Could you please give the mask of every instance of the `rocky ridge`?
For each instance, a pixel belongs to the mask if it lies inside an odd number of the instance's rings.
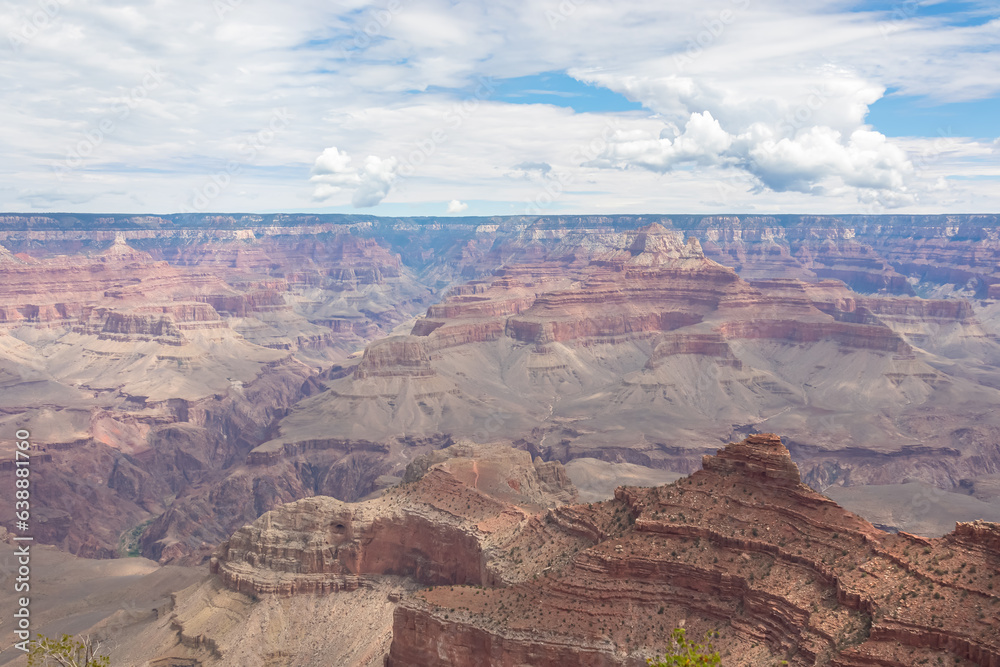
[[[310,495],[293,469],[289,481],[216,489],[210,515],[230,501],[225,517],[205,535],[193,527],[177,528],[189,514],[170,505],[188,496],[196,503],[260,442],[274,423],[295,402],[310,393],[333,360],[341,359],[407,317],[408,302],[427,298],[431,291],[415,282],[396,256],[374,241],[336,236],[305,243],[298,236],[256,243],[252,234],[231,240],[234,245],[184,244],[135,248],[128,232],[117,230],[99,244],[27,244],[34,255],[6,252],[0,261],[0,385],[6,388],[0,406],[0,420],[12,430],[30,430],[41,481],[34,515],[38,520],[36,538],[84,556],[115,557],[137,527],[146,553],[156,558],[206,557],[221,537],[276,503]],[[243,517],[247,506],[258,513]]]
[[[500,665],[522,662],[537,665],[643,665],[645,657],[657,652],[671,628],[683,624],[694,637],[715,629],[724,664],[861,665],[913,665],[945,659],[947,664],[1000,665],[1000,595],[992,589],[1000,573],[1000,562],[989,546],[996,538],[997,524],[962,526],[945,538],[927,540],[906,534],[885,534],[799,482],[797,470],[777,436],[764,433],[730,445],[705,459],[703,469],[672,485],[651,489],[621,488],[612,502],[553,510],[549,516],[572,512],[595,529],[584,547],[564,559],[554,555],[492,589],[450,585],[418,593],[397,607],[388,666]],[[506,559],[515,561],[538,542],[527,527],[519,540],[509,541]],[[555,535],[568,530],[559,519],[548,519],[542,534]]]
[[[786,448],[775,434],[757,434],[705,456],[701,470],[674,483],[657,488],[621,487],[613,500],[579,505],[559,503],[566,487],[544,485],[538,468],[523,452],[463,444],[414,463],[407,482],[374,500],[349,505],[327,498],[310,498],[276,508],[237,533],[217,551],[211,566],[224,586],[266,603],[272,596],[347,595],[350,590],[379,588],[401,576],[426,587],[398,595],[386,665],[432,667],[507,664],[637,666],[660,650],[672,627],[684,626],[693,637],[717,630],[716,644],[726,665],[902,666],[938,663],[994,667],[1000,663],[1000,615],[998,525],[985,522],[960,523],[952,534],[932,539],[883,532],[803,484]],[[203,657],[205,665],[230,664],[222,654]]]
[[[210,567],[228,588],[248,595],[326,593],[373,585],[380,575],[406,575],[423,584],[482,584],[493,580],[485,554],[493,545],[505,541],[524,519],[548,507],[575,498],[575,492],[560,464],[535,461],[524,451],[462,443],[417,459],[407,470],[406,481],[375,499],[348,504],[329,497],[316,496],[280,506],[235,533],[214,552]]]

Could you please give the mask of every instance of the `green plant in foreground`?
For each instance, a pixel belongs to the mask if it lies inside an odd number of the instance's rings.
[[[97,655],[100,645],[89,637],[79,640],[74,640],[72,636],[64,634],[60,640],[51,639],[39,634],[37,639],[31,641],[32,647],[28,655],[28,667],[110,667],[110,657]]]
[[[647,659],[647,664],[651,667],[711,667],[720,665],[720,655],[714,648],[710,640],[719,636],[717,632],[707,632],[703,644],[686,640],[686,630],[682,628],[675,628],[671,634],[671,642],[665,652],[666,656]]]

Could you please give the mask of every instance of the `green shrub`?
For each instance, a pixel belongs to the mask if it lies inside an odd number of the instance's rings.
[[[720,655],[714,648],[710,640],[719,636],[717,632],[707,632],[703,643],[691,642],[686,639],[686,630],[682,628],[675,628],[671,634],[671,643],[667,648],[663,657],[659,657],[647,659],[647,664],[651,667],[712,667],[720,664]]]
[[[100,645],[87,636],[82,640],[74,640],[72,636],[64,634],[60,640],[51,639],[39,634],[37,639],[31,641],[32,647],[28,655],[28,667],[110,667],[110,657],[97,655]]]

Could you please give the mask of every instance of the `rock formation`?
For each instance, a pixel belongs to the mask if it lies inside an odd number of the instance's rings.
[[[995,545],[997,524],[959,525],[954,534],[936,540],[881,532],[800,483],[797,470],[778,437],[762,433],[705,457],[703,469],[672,485],[652,489],[620,488],[613,502],[551,510],[546,520],[527,520],[520,534],[495,555],[504,574],[494,587],[439,586],[407,598],[397,609],[387,666],[418,666],[527,664],[638,665],[661,649],[671,629],[683,624],[693,637],[716,630],[724,664],[861,665],[968,664],[994,667],[1000,663],[1000,594],[993,588],[1000,575]],[[569,535],[586,542],[530,559],[523,557]]]
[[[115,557],[128,531],[148,529],[143,540],[147,554],[158,558],[184,556],[206,557],[221,537],[274,504],[308,495],[300,479],[289,480],[278,494],[266,490],[283,484],[256,484],[207,535],[195,524],[179,528],[175,523],[190,516],[182,509],[168,512],[171,499],[188,498],[196,505],[252,449],[291,404],[313,391],[321,372],[408,316],[409,301],[427,298],[431,293],[404,274],[399,258],[374,241],[335,236],[322,242],[254,243],[252,234],[228,244],[145,244],[123,231],[93,232],[90,248],[45,243],[29,248],[36,256],[3,252],[0,270],[0,386],[4,387],[2,406],[8,428],[31,431],[40,483],[35,500],[35,538],[84,556]],[[219,511],[233,492],[217,489],[212,503]],[[248,494],[257,513],[243,517]],[[10,507],[0,515],[5,522],[12,519]]]
[[[350,504],[319,495],[281,506],[239,530],[218,548],[211,560],[211,568],[230,589],[250,595],[318,593],[351,590],[374,583],[379,575],[408,576],[423,584],[484,584],[494,577],[486,567],[486,553],[494,543],[502,542],[526,517],[576,496],[559,463],[533,462],[525,451],[469,444],[458,444],[416,460],[407,471],[407,481],[376,499]]]
[[[825,664],[850,667],[952,664],[994,667],[1000,663],[1000,562],[997,555],[999,525],[986,522],[960,523],[952,534],[932,539],[883,532],[803,484],[785,446],[775,434],[755,434],[704,457],[702,469],[674,483],[656,488],[621,487],[611,501],[572,505],[572,489],[544,478],[558,478],[561,468],[531,460],[523,451],[459,444],[414,462],[404,483],[376,499],[351,504],[317,496],[278,507],[236,532],[214,555],[211,566],[223,586],[248,596],[197,614],[189,601],[173,613],[181,634],[212,627],[199,641],[207,649],[187,654],[207,665],[240,665],[237,649],[212,619],[239,605],[250,616],[256,606],[274,608],[276,599],[350,596],[395,585],[392,636],[384,664],[392,666],[554,665],[639,666],[662,650],[672,628],[682,626],[695,638],[713,630],[724,665]],[[286,657],[295,664],[323,664],[330,656],[310,659],[289,646]],[[337,623],[337,619],[315,618],[315,624]]]

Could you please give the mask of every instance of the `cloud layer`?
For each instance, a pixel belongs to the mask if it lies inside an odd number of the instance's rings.
[[[564,212],[765,210],[785,212],[949,211],[1000,211],[998,137],[967,136],[959,123],[932,136],[907,137],[866,123],[868,110],[886,95],[908,96],[928,105],[1000,96],[1000,21],[992,2],[963,3],[961,13],[925,15],[915,2],[880,11],[858,11],[840,0],[718,0],[666,3],[557,0],[523,1],[336,3],[303,0],[279,6],[259,0],[137,0],[124,5],[85,0],[36,4],[0,0],[0,28],[8,39],[0,54],[0,80],[9,97],[0,110],[0,207],[7,210],[153,211],[202,210],[449,210],[452,200],[468,205],[468,214],[516,213],[531,205]],[[526,89],[521,98],[496,96],[494,82],[555,71],[642,105],[642,111],[579,113]]]

